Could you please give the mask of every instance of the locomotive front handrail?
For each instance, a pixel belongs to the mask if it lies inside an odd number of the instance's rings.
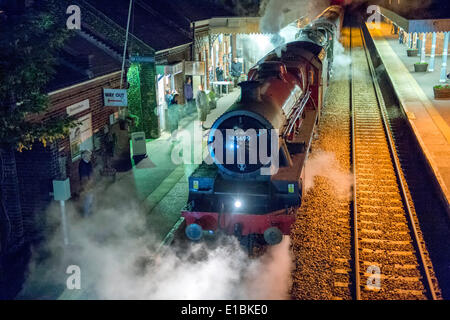
[[[288,125],[287,128],[283,134],[284,137],[289,136],[287,135],[291,134],[293,127],[295,123],[303,112],[305,108],[306,104],[309,99],[311,95],[311,91],[309,90],[305,95],[301,102],[299,107],[297,108]]]

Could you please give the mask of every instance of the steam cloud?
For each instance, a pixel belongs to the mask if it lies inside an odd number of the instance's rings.
[[[334,45],[333,69],[333,78],[341,80],[348,79],[350,67],[352,60],[349,54],[345,52],[343,45],[336,39]]]
[[[338,196],[342,198],[346,198],[350,196],[350,189],[353,183],[353,178],[351,174],[342,170],[334,154],[333,153],[320,150],[313,153],[306,163],[305,182],[305,186],[307,190],[314,186],[314,177],[321,176],[329,179],[335,188]]]
[[[58,226],[46,246],[47,259],[43,260],[36,255],[34,261],[31,265],[29,281],[39,278],[46,282],[65,286],[68,275],[64,273],[69,265],[78,265],[81,269],[82,298],[96,299],[289,299],[290,277],[292,267],[289,238],[285,237],[279,245],[269,248],[264,256],[252,260],[234,237],[219,238],[213,247],[210,243],[189,244],[187,248],[175,247],[169,249],[163,254],[157,254],[158,242],[146,224],[145,213],[130,200],[125,201],[118,191],[110,193],[103,192],[102,204],[90,218],[79,218],[74,206],[68,205],[67,209],[70,219],[70,233],[71,245],[68,250],[63,251],[61,244],[61,232]],[[53,206],[48,215],[55,225],[59,225],[59,209]]]
[[[311,1],[305,0],[266,0],[261,3],[260,11],[263,15],[260,22],[260,29],[262,33],[272,34],[271,41],[274,46],[277,47],[289,41],[282,36],[280,32],[284,24],[290,23],[295,21],[289,21],[285,22],[288,14],[295,19],[303,18],[309,20],[313,19],[324,10],[328,7],[330,1],[326,0]],[[280,55],[281,51],[276,53]]]

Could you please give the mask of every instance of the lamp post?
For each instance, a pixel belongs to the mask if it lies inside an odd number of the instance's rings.
[[[437,36],[436,32],[433,32],[432,37],[432,43],[431,52],[430,61],[429,70],[430,72],[434,71],[435,61],[436,41],[437,37]]]
[[[127,25],[125,39],[124,47],[123,51],[122,64],[121,70],[120,89],[124,88],[123,87],[123,85],[125,66],[126,56],[127,50],[129,33],[129,29],[131,17],[132,8],[133,4],[133,0],[130,0],[128,14]],[[128,107],[121,107],[120,110],[119,114],[122,119],[125,119],[126,113],[126,108]]]
[[[421,57],[420,61],[421,63],[425,63],[426,44],[426,33],[424,32],[422,37],[421,52]]]
[[[445,32],[444,44],[443,51],[442,63],[440,81],[441,83],[445,83],[447,79],[446,75],[447,73],[446,66],[447,68],[447,59],[448,51],[449,35],[450,33],[449,32]]]

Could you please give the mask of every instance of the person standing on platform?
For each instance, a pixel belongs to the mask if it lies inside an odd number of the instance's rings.
[[[175,140],[174,133],[178,128],[179,116],[179,106],[178,104],[179,94],[175,93],[172,99],[168,108],[169,125],[169,129],[172,136],[171,139],[172,144]]]
[[[92,213],[92,208],[94,200],[93,187],[93,169],[91,161],[92,156],[92,152],[88,150],[84,150],[81,154],[81,158],[79,165],[79,176],[80,180],[81,192],[80,192],[83,204],[83,216],[86,217],[90,216]]]
[[[170,105],[173,98],[173,96],[168,88],[167,90],[166,88],[165,95],[165,101],[167,105],[168,108],[169,106]]]
[[[201,125],[204,130],[208,130],[204,126],[204,122],[206,121],[207,115],[209,111],[208,99],[202,85],[199,85],[198,90],[196,97],[196,102],[198,117],[199,122],[200,121]]]
[[[216,69],[216,75],[217,81],[224,81],[224,73],[223,68],[221,64],[219,64]]]
[[[233,78],[234,82],[234,87],[236,87],[242,72],[242,64],[237,60],[239,59],[235,58],[234,59],[231,65],[231,74]]]
[[[186,82],[184,86],[184,90],[185,102],[186,100],[184,111],[185,111],[185,115],[187,115],[193,112],[194,107],[193,90],[191,77],[188,77]]]
[[[216,77],[217,81],[224,81],[224,72],[223,68],[221,64],[219,64],[216,69]],[[220,85],[218,85],[219,89],[219,95],[221,95],[223,91],[223,87]]]

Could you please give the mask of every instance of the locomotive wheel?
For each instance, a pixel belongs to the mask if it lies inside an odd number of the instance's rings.
[[[272,227],[265,230],[264,235],[264,239],[268,244],[273,245],[279,244],[282,241],[283,235],[281,231],[281,230],[276,227]]]

